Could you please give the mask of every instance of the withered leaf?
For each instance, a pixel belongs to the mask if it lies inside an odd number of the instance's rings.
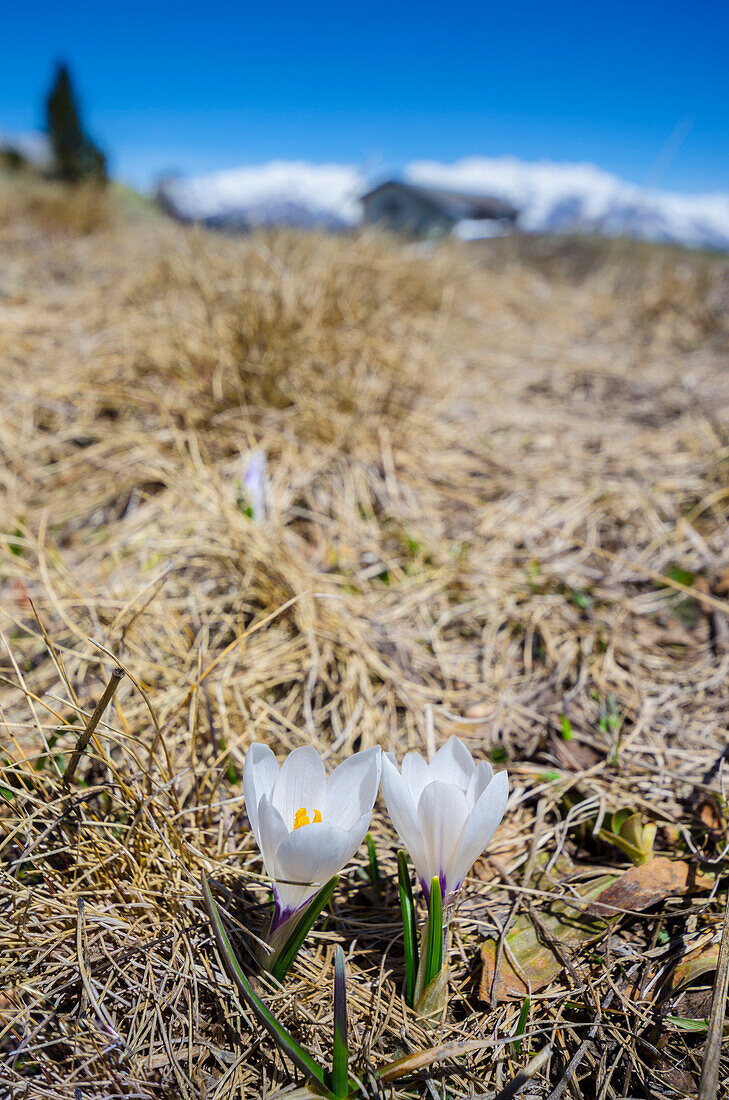
[[[642,911],[670,896],[683,895],[692,890],[710,885],[712,880],[698,873],[696,866],[685,861],[656,856],[628,870],[588,906],[587,912],[595,916],[608,917],[616,916],[625,911]]]
[[[551,937],[572,955],[575,948],[586,946],[604,931],[605,922],[618,919],[624,911],[641,911],[666,898],[711,886],[713,880],[698,873],[695,866],[685,861],[675,861],[662,857],[654,857],[642,865],[633,867],[620,875],[606,875],[576,889],[577,894],[588,903],[582,911],[561,901],[545,899],[540,902],[539,913]],[[521,998],[548,985],[563,970],[563,964],[526,914],[519,914],[507,934],[496,993],[499,1001]],[[481,948],[483,966],[479,994],[481,1000],[490,1000],[498,951],[498,942],[487,938]]]
[[[696,815],[699,821],[708,829],[713,832],[720,832],[724,829],[726,822],[717,801],[714,797],[706,797],[698,801],[696,808]]]
[[[549,749],[551,754],[562,767],[572,771],[587,771],[600,761],[601,756],[594,748],[574,738],[567,740],[552,732],[549,741]]]
[[[668,996],[701,977],[716,970],[719,952],[719,943],[711,943],[686,955],[677,965],[671,974],[666,993]]]
[[[562,971],[563,964],[525,913],[515,919],[506,936],[506,948],[502,957],[497,988],[497,1000],[521,999],[525,995],[545,987]],[[539,901],[539,914],[551,937],[572,954],[572,949],[596,939],[604,929],[604,921],[588,915],[574,905],[557,900],[544,899]],[[480,1000],[490,1000],[499,943],[493,939],[486,939],[481,948],[483,966],[479,991]],[[587,901],[600,895],[615,879],[615,875],[604,875],[588,884],[583,884],[576,888],[576,902],[579,896]]]

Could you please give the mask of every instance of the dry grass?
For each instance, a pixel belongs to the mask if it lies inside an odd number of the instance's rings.
[[[665,1018],[708,1014],[700,988],[690,1003],[666,992],[675,964],[718,938],[725,882],[626,916],[587,948],[567,951],[569,966],[533,997],[523,1050],[512,1045],[520,1004],[478,1000],[478,947],[523,912],[543,856],[560,855],[547,873],[558,893],[624,862],[566,814],[564,795],[575,787],[594,798],[593,812],[630,806],[660,824],[656,848],[725,874],[729,549],[727,542],[729,376],[726,372],[726,263],[655,250],[645,259],[604,249],[578,274],[563,258],[441,248],[432,253],[375,238],[343,239],[287,234],[232,240],[155,221],[140,227],[107,222],[91,234],[49,231],[30,209],[14,207],[1,225],[0,469],[3,760],[0,859],[0,1080],[5,1095],[29,1097],[259,1097],[286,1085],[289,1073],[221,974],[200,899],[201,870],[230,892],[229,913],[242,926],[241,952],[261,922],[267,894],[242,804],[240,772],[248,743],[262,738],[279,753],[312,742],[334,763],[356,747],[423,748],[426,708],[433,707],[437,741],[456,731],[480,754],[507,761],[514,790],[507,819],[465,893],[455,935],[452,1009],[441,1038],[485,1037],[486,1047],[400,1089],[399,1096],[497,1093],[548,1040],[552,1056],[530,1087],[534,1096],[679,1097],[696,1089],[705,1037]],[[374,826],[384,878],[381,902],[353,869],[273,1007],[314,1052],[329,1047],[333,946],[351,949],[351,1028],[358,1059],[373,1064],[433,1042],[403,1008],[392,832],[380,810]],[[243,455],[255,445],[266,449],[276,512],[267,525],[252,524],[238,505]],[[101,645],[130,670],[66,794],[59,775],[113,668]],[[567,713],[575,741],[554,736]]]
[[[88,235],[110,227],[117,218],[117,210],[108,189],[96,183],[68,186],[41,180],[36,173],[20,168],[12,178],[0,180],[0,222],[27,223],[41,233],[68,235]]]

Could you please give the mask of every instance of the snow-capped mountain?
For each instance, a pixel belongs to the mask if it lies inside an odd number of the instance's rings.
[[[293,225],[303,228],[318,226],[331,229],[345,228],[356,224],[359,219],[359,198],[364,188],[364,179],[354,167],[334,164],[315,165],[304,162],[274,161],[264,165],[222,171],[193,179],[175,178],[162,182],[159,191],[162,201],[184,219],[204,221],[208,224],[232,227],[264,226],[278,224]]]
[[[549,162],[524,162],[512,157],[488,158],[470,157],[449,165],[426,161],[413,162],[405,170],[405,178],[412,183],[473,193],[484,193],[508,200],[520,210],[519,225],[523,230],[542,233],[563,232],[594,232],[611,236],[624,235],[657,241],[673,242],[699,247],[729,249],[729,193],[681,194],[630,184],[591,164],[564,164]]]
[[[729,193],[683,194],[630,184],[591,164],[529,163],[510,157],[491,158],[471,157],[449,164],[432,161],[415,161],[403,168],[402,179],[413,184],[505,199],[519,209],[519,228],[531,232],[592,232],[729,250]],[[239,168],[188,180],[178,177],[161,185],[162,200],[180,217],[224,226],[250,226],[280,224],[337,229],[356,225],[362,213],[358,199],[373,182],[354,166],[277,161],[260,166]]]

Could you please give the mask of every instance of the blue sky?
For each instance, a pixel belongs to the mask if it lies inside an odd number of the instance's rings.
[[[589,160],[634,182],[681,190],[729,190],[729,4],[724,0],[638,0],[475,3],[319,2],[173,2],[34,0],[4,5],[0,51],[0,130],[29,130],[42,124],[42,101],[56,58],[66,58],[74,74],[90,131],[109,152],[113,171],[139,185],[172,168],[188,174],[279,158],[353,163],[381,171],[421,158],[450,161],[463,156],[513,154],[525,159]]]

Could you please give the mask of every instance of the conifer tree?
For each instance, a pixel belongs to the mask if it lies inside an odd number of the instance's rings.
[[[47,128],[51,143],[55,170],[61,179],[73,183],[92,176],[102,183],[106,180],[106,158],[84,131],[69,71],[65,64],[61,63],[57,67],[54,82],[46,101]]]

